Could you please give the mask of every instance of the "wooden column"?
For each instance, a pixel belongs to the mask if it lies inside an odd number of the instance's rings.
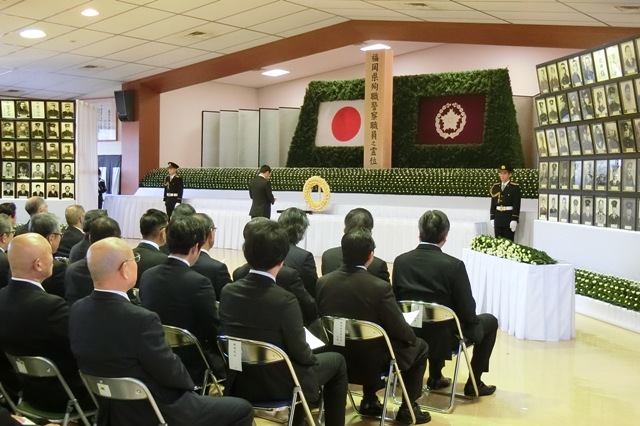
[[[388,50],[367,51],[365,62],[365,106],[364,129],[365,138],[364,153],[364,168],[375,169],[386,169],[391,168],[392,136],[392,112],[393,90],[393,52]]]

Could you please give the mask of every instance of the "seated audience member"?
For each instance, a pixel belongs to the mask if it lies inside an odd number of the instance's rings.
[[[492,395],[497,387],[484,384],[481,380],[482,373],[489,371],[489,361],[495,342],[498,325],[497,319],[491,314],[476,315],[476,304],[472,294],[469,279],[463,262],[441,251],[451,226],[447,217],[441,210],[426,211],[419,220],[419,233],[420,243],[417,248],[399,256],[394,260],[393,277],[393,289],[397,300],[416,300],[441,304],[453,309],[459,319],[463,334],[467,340],[474,344],[473,357],[471,364],[480,396]],[[448,323],[424,324],[419,333],[429,344],[429,377],[427,384],[432,390],[449,386],[450,380],[442,376],[441,371],[446,359],[451,359],[453,339],[449,322]],[[465,385],[464,393],[468,395],[475,394],[470,378]]]
[[[4,214],[7,215],[13,226],[14,224],[15,227],[17,209],[15,203],[11,202],[6,202],[1,204],[0,205],[0,214]]]
[[[88,267],[86,257],[67,266],[65,277],[65,298],[70,306],[82,298],[90,295],[94,288]],[[90,241],[92,245],[99,240],[111,237],[121,238],[121,231],[119,225],[114,219],[107,217],[101,217],[92,222],[90,230]]]
[[[231,278],[227,267],[224,263],[212,258],[209,252],[213,247],[215,239],[215,225],[212,219],[207,215],[203,213],[196,213],[192,216],[197,219],[203,228],[205,233],[205,240],[200,250],[199,256],[196,262],[192,266],[193,270],[210,279],[216,293],[216,299],[220,300],[221,289],[227,284],[231,282]]]
[[[345,425],[345,407],[347,387],[347,373],[344,359],[340,354],[329,352],[314,355],[306,341],[301,312],[296,297],[276,285],[275,277],[282,266],[289,248],[289,242],[286,232],[278,223],[266,219],[251,223],[246,229],[243,254],[251,267],[249,274],[244,278],[223,288],[220,309],[223,332],[227,335],[263,341],[276,345],[287,353],[293,364],[308,402],[315,403],[320,399],[320,386],[324,386],[323,397],[327,426]],[[290,386],[283,383],[285,379],[277,376],[262,380],[237,376],[230,369],[225,391],[233,395],[241,395],[250,400],[270,400],[290,397]],[[303,410],[296,410],[296,421],[304,419]]]
[[[190,268],[199,257],[205,234],[200,222],[191,215],[178,217],[171,220],[166,229],[167,245],[171,251],[165,262],[149,269],[140,277],[139,287],[142,306],[158,314],[163,324],[186,329],[196,336],[203,348],[217,377],[224,376],[225,371],[224,363],[217,346],[217,337],[220,323],[216,306],[216,295],[210,280]],[[194,381],[202,381],[204,366],[199,353],[194,346],[181,348],[176,348],[175,351],[181,358]]]
[[[56,257],[63,257],[68,258],[71,250],[73,246],[81,241],[84,237],[84,233],[82,229],[85,212],[83,207],[79,205],[70,205],[65,210],[65,219],[68,225],[67,229],[64,232],[59,246],[57,252],[53,255]]]
[[[305,212],[297,208],[293,207],[285,210],[279,216],[278,221],[287,233],[290,244],[290,248],[283,264],[298,271],[306,289],[312,297],[315,297],[315,287],[318,278],[316,264],[312,253],[297,246],[302,239],[309,226],[309,221]]]
[[[14,238],[9,247],[9,260],[11,267],[12,279],[8,286],[0,290],[0,345],[2,351],[13,355],[26,356],[43,356],[53,361],[80,402],[81,408],[92,409],[89,396],[78,374],[78,368],[70,349],[69,338],[69,307],[62,298],[45,292],[41,284],[51,275],[53,264],[53,257],[50,243],[40,235],[33,233],[27,233]],[[33,378],[20,375],[24,398],[37,409],[64,412],[67,405],[68,397],[56,378]]]
[[[183,364],[167,344],[159,317],[156,313],[130,303],[126,293],[134,286],[137,274],[133,251],[125,240],[117,238],[106,238],[91,245],[87,255],[88,265],[95,288],[91,295],[72,305],[69,326],[71,348],[81,371],[91,375],[107,377],[134,377],[144,382],[151,392],[168,424],[198,426],[220,425],[225,426],[248,426],[252,424],[252,409],[250,404],[238,398],[214,398],[193,393],[194,384]],[[157,425],[157,418],[147,401],[123,401],[99,398],[98,424],[148,426]]]
[[[284,266],[278,271],[275,279],[276,285],[291,293],[296,297],[302,313],[304,325],[307,326],[318,318],[318,311],[314,297],[306,290],[298,273],[295,269]],[[233,273],[233,281],[237,281],[245,277],[250,272],[250,267],[248,263],[245,264],[235,269]],[[269,219],[262,217],[256,217],[248,222],[243,229],[243,237],[246,238],[250,228],[262,221],[268,221]]]
[[[166,228],[168,224],[168,217],[165,212],[157,209],[148,209],[141,217],[139,223],[142,240],[133,250],[135,254],[139,254],[138,271],[136,286],[139,284],[141,275],[148,269],[164,262],[167,258],[167,254],[159,250],[166,242]]]
[[[48,212],[48,206],[45,200],[41,197],[30,197],[25,203],[25,210],[29,215],[30,219],[27,223],[16,228],[16,236],[24,233],[29,232],[29,226],[31,218],[37,213],[41,213]]]
[[[189,204],[185,203],[180,203],[175,207],[169,220],[179,217],[184,216],[189,216],[195,214],[196,212],[195,208]],[[168,255],[170,251],[167,245],[165,244],[160,247],[160,251]]]
[[[12,223],[6,215],[0,213],[0,288],[4,287],[8,284],[10,277],[10,272],[7,251],[9,245],[13,238],[15,231]]]
[[[404,400],[395,420],[404,423],[412,423],[408,403],[412,405],[418,424],[430,422],[430,413],[423,413],[415,401],[422,395],[422,381],[426,367],[428,347],[425,341],[417,337],[411,327],[405,320],[396,302],[391,284],[367,272],[366,268],[373,261],[375,244],[369,230],[365,228],[353,228],[343,236],[341,243],[343,258],[343,264],[338,270],[323,276],[318,280],[316,299],[321,316],[337,316],[374,322],[384,328],[392,344],[411,401]],[[382,406],[375,393],[381,386],[378,376],[373,372],[372,376],[378,378],[372,384],[363,386],[363,398],[359,409],[364,414],[378,416],[382,414]]]
[[[93,221],[101,217],[107,217],[107,211],[99,209],[93,209],[86,212],[84,216],[83,225],[82,230],[83,228],[84,235],[83,239],[72,247],[69,254],[69,263],[73,263],[86,257],[87,251],[90,245],[90,228]]]
[[[352,229],[358,227],[363,227],[371,232],[374,225],[374,220],[370,212],[363,208],[357,208],[352,210],[345,216],[344,223],[345,224],[344,233],[348,233]],[[336,247],[326,250],[323,254],[321,267],[323,275],[336,270],[342,265],[343,259],[342,247]],[[390,278],[387,265],[385,261],[379,258],[374,256],[373,260],[367,269],[371,274],[390,283]]]
[[[29,223],[29,232],[33,232],[39,234],[45,238],[50,245],[52,255],[57,251],[61,238],[60,224],[56,216],[51,213],[38,213],[32,217]],[[42,286],[48,293],[64,297],[64,279],[67,266],[66,262],[54,259],[53,264],[53,271],[51,275],[42,282]]]

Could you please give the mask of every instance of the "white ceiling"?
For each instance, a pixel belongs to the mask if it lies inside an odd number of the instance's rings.
[[[640,27],[639,0],[331,0],[0,0],[0,96],[57,99],[91,98],[111,96],[123,83],[351,20],[454,22],[476,23]],[[258,72],[244,73],[218,80],[228,83],[259,87],[362,63],[363,55],[356,55],[353,48],[343,48],[272,66],[286,67],[292,74],[274,79],[259,76]],[[428,43],[392,42],[395,55],[431,47]],[[44,39],[27,40],[17,34],[25,28],[40,28],[48,34]],[[80,12],[89,7],[99,10],[98,17],[83,17]]]

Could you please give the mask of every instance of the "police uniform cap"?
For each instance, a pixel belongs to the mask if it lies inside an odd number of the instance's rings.
[[[589,200],[588,198],[586,201],[585,199],[585,204],[586,206],[590,206],[591,202],[590,198]]]
[[[56,147],[55,143],[51,143],[50,142],[49,147],[54,148]]]
[[[611,204],[613,207],[617,207],[618,203],[617,200],[613,200],[611,203]]]
[[[168,162],[168,167],[174,168],[177,169],[180,167],[175,163],[173,162]]]
[[[504,164],[500,166],[499,170],[502,171],[506,171],[510,173],[514,172],[513,171],[513,169],[510,165],[506,165]]]

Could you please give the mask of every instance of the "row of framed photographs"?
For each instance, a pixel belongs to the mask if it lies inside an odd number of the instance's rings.
[[[639,64],[637,59],[640,53],[640,38],[625,41],[590,52],[583,53],[576,56],[537,66],[537,75],[540,93],[542,94],[580,87],[598,82],[605,82],[620,77],[638,74]]]
[[[613,159],[539,162],[539,188],[544,189],[577,190],[589,191],[634,192],[640,190],[638,183],[640,179],[640,159],[634,158],[627,159]]]
[[[640,218],[637,213],[640,212],[640,199],[632,198],[604,197],[585,195],[561,194],[552,193],[548,194],[539,194],[539,210],[538,219],[566,223],[631,230],[640,230]]]
[[[0,125],[1,131],[0,137],[4,140],[9,139],[69,139],[73,140],[75,136],[75,122],[45,121],[14,121],[2,120]]]
[[[0,100],[0,116],[4,119],[50,119],[75,120],[75,103],[72,101],[65,101],[61,102],[57,101],[31,100]]]
[[[592,87],[566,93],[537,97],[535,101],[537,116],[538,126],[542,126],[617,116],[625,114],[632,114],[637,113],[640,102],[640,77],[604,85],[597,85]]]
[[[2,161],[2,181],[13,180],[56,180],[73,181],[75,177],[75,164],[71,162],[53,162],[49,161],[45,162],[15,161]]]
[[[29,198],[33,196],[38,196],[51,199],[74,199],[74,183],[62,182],[46,182],[42,181],[22,182],[3,182],[2,187],[2,199],[23,198]]]
[[[590,124],[586,124],[566,126],[557,126],[549,128],[535,130],[537,150],[539,158],[560,156],[579,155],[606,154],[633,153],[640,152],[640,117],[634,118],[604,121],[595,121]]]
[[[74,153],[74,142],[51,142],[53,141],[44,142],[36,141],[26,142],[3,141],[1,151],[2,155],[2,159],[50,159],[59,159],[73,161],[75,156]]]

